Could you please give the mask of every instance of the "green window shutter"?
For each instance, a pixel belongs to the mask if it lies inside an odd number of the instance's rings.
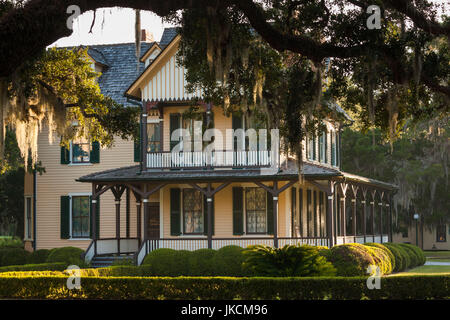
[[[235,130],[239,129],[243,129],[242,120],[242,116],[238,115],[232,115],[232,129]],[[233,135],[233,140],[234,150],[238,150],[237,141],[238,141],[237,137],[234,137]]]
[[[204,210],[203,215],[204,213],[204,234],[207,235],[208,233],[208,224],[207,205],[207,197],[205,196],[203,196],[204,200]],[[211,216],[212,218],[212,234],[214,235],[215,228],[214,223],[215,222],[214,215],[214,199],[213,197],[212,206],[212,212]]]
[[[60,201],[60,238],[63,239],[69,239],[70,237],[70,197],[68,196],[61,196]]]
[[[169,136],[170,142],[170,150],[171,150],[180,142],[178,141],[172,141],[172,133],[176,130],[180,128],[181,115],[176,113],[172,113],[174,114],[170,114],[170,138]]]
[[[171,235],[173,236],[177,236],[181,234],[181,190],[178,188],[173,188],[171,189],[170,190],[170,225]]]
[[[61,146],[60,157],[60,163],[63,164],[69,164],[70,162],[70,151],[66,148],[63,146]]]
[[[90,162],[93,163],[100,163],[100,144],[98,141],[94,141],[93,143],[92,141],[92,148],[90,154]]]
[[[273,197],[271,193],[267,192],[267,233],[271,235],[274,233],[274,224],[273,205]]]
[[[141,150],[140,143],[139,139],[135,139],[134,142],[134,162],[140,162],[141,160]]]
[[[233,235],[240,235],[244,234],[243,215],[244,214],[243,209],[243,199],[244,201],[243,192],[243,188],[241,187],[234,187],[232,188],[233,200]]]
[[[101,238],[100,237],[100,200],[98,197],[97,201],[96,212],[96,227],[97,239]],[[90,223],[90,236],[92,240],[93,235],[92,234],[93,229],[92,226],[92,222],[91,215],[89,219]],[[89,197],[90,205],[90,214],[92,214],[92,196]]]

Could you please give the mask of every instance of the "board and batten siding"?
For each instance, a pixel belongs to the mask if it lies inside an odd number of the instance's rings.
[[[101,148],[100,153],[100,163],[96,164],[76,165],[65,165],[60,163],[60,151],[59,138],[56,134],[52,145],[48,140],[48,129],[44,127],[38,138],[38,151],[39,159],[47,171],[41,175],[36,174],[37,185],[36,222],[36,249],[44,249],[67,246],[74,246],[86,249],[91,240],[73,240],[60,238],[60,197],[75,193],[81,193],[90,194],[93,186],[89,183],[75,182],[80,177],[92,173],[120,167],[135,165],[133,157],[133,141],[123,140],[117,137],[112,148]],[[113,194],[109,191],[100,196],[100,238],[115,237],[115,211]],[[135,237],[137,233],[136,228],[136,209],[135,200],[131,192],[130,201],[130,236]],[[126,231],[125,192],[121,200],[121,237],[125,237]]]
[[[185,78],[186,74],[186,69],[182,66],[178,66],[176,59],[176,53],[178,49],[178,42],[171,47],[167,49],[168,51],[158,64],[146,78],[143,85],[140,87],[143,101],[151,100],[152,101],[160,100],[167,101],[176,101],[189,100],[195,97],[200,98],[202,97],[203,91],[199,89],[192,93],[190,93],[185,89],[186,82]]]

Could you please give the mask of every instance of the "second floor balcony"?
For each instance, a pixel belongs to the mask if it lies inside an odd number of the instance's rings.
[[[274,152],[269,150],[257,151],[213,150],[215,151],[200,151],[176,152],[172,151],[158,152],[148,152],[146,158],[146,163],[147,169],[178,169],[189,168],[193,169],[218,168],[258,168],[278,166],[279,160],[279,152]]]

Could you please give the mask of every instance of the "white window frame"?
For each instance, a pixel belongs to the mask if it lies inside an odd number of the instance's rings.
[[[70,236],[68,240],[81,241],[89,240],[89,241],[93,240],[89,237],[87,238],[73,238],[72,235],[72,212],[73,214],[72,207],[72,198],[78,196],[86,196],[91,197],[93,193],[89,192],[87,193],[69,193],[68,196],[70,197],[69,206],[69,232]],[[89,212],[89,219],[91,219],[91,212]]]
[[[90,161],[90,154],[89,157],[89,162],[75,163],[73,161],[73,141],[70,141],[69,154],[69,165],[74,166],[88,166],[93,165]],[[90,143],[89,143],[90,145],[92,144]]]

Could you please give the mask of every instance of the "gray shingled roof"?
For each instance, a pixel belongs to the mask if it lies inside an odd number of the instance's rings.
[[[177,29],[179,28],[175,27],[172,27],[170,28],[165,28],[161,37],[159,44],[161,48],[163,48],[169,44],[178,33]]]
[[[246,181],[269,179],[288,179],[299,175],[295,163],[291,162],[286,169],[283,164],[281,170],[275,174],[263,173],[257,169],[213,170],[198,170],[151,171],[140,173],[139,166],[124,167],[90,174],[79,178],[78,181],[84,182],[101,181],[179,181],[187,180],[192,181],[211,181],[225,179],[229,179]],[[310,177],[319,178],[317,177],[329,178],[335,176],[341,176],[338,170],[305,163],[302,171],[305,177]]]
[[[90,56],[98,62],[106,66],[103,70],[101,75],[98,81],[102,94],[110,97],[118,103],[125,105],[123,106],[131,105],[124,96],[124,93],[131,84],[140,74],[144,68],[144,64],[140,63],[139,72],[137,69],[136,48],[135,43],[124,43],[122,44],[94,45],[88,46],[88,52]],[[154,43],[141,42],[141,55]]]
[[[76,181],[83,182],[129,182],[138,181],[169,182],[180,183],[188,181],[195,182],[216,182],[230,180],[237,182],[249,181],[249,182],[269,180],[291,180],[298,177],[298,169],[295,161],[289,161],[287,167],[282,164],[279,172],[274,174],[264,173],[257,169],[213,170],[157,170],[140,173],[140,169],[139,165],[119,168],[94,173],[81,177]],[[394,190],[399,188],[392,184],[343,172],[337,169],[331,168],[310,163],[304,163],[302,170],[305,179],[326,180],[333,178],[338,178],[363,184],[379,187],[388,190]]]

